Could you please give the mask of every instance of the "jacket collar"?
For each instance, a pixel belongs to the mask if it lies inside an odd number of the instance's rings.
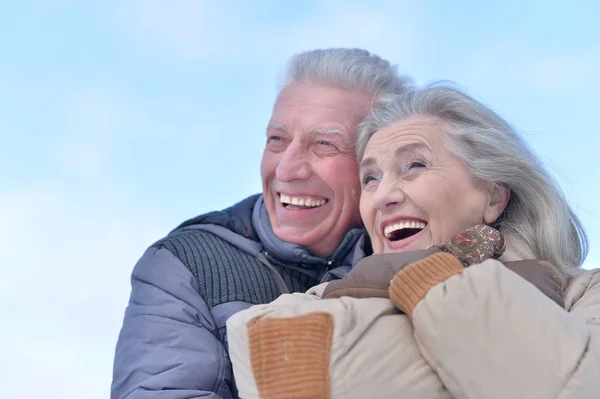
[[[326,266],[330,268],[344,265],[351,266],[361,258],[365,256],[364,245],[366,232],[362,229],[358,228],[353,229],[348,232],[340,244],[329,258],[323,258],[313,255],[303,246],[283,241],[274,234],[263,199],[262,195],[257,199],[253,209],[252,222],[254,229],[264,248],[270,256],[275,258],[279,261],[285,263],[300,264],[315,267]]]

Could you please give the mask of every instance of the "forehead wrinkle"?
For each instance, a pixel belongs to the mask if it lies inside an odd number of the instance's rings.
[[[400,157],[415,150],[420,149],[425,149],[429,151],[430,150],[428,146],[424,143],[422,142],[413,142],[399,147],[395,150],[394,155],[396,157]]]
[[[436,144],[438,139],[437,135],[433,137],[427,137],[429,135],[410,132],[410,127],[404,127],[400,129],[392,132],[378,132],[375,134],[367,145],[367,153],[370,147],[379,149],[382,148],[387,151],[394,151],[395,147],[395,155],[420,149],[424,149],[430,152],[436,148]]]
[[[387,137],[388,142],[422,142],[431,148],[435,148],[433,141],[444,140],[444,130],[437,123],[421,117],[411,117],[397,122],[389,126],[378,131],[373,137],[373,139],[386,140],[382,137]]]

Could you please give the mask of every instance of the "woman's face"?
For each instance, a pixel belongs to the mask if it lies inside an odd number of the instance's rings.
[[[360,206],[361,217],[370,236],[375,254],[424,249],[433,244],[440,244],[467,228],[483,223],[489,224],[496,220],[508,202],[508,191],[497,185],[482,182],[469,174],[463,163],[446,148],[446,134],[435,124],[420,117],[412,117],[375,132],[367,146],[359,168],[362,187]]]

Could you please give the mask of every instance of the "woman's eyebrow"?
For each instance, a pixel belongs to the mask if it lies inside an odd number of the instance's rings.
[[[424,149],[429,151],[429,147],[425,144],[421,142],[414,142],[397,148],[394,154],[395,157],[400,157],[412,152],[416,151],[414,150]]]
[[[359,168],[360,169],[366,168],[375,164],[376,164],[376,161],[374,157],[366,157],[368,158],[363,158],[360,163]]]
[[[411,153],[419,149],[424,149],[430,151],[429,147],[424,143],[419,142],[415,142],[400,147],[395,150],[394,155],[395,158],[399,158],[406,155]],[[373,165],[377,163],[375,157],[370,156],[362,159],[359,165],[360,169],[366,168]]]

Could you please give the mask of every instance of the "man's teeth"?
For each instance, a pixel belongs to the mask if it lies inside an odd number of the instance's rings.
[[[328,201],[325,199],[320,199],[320,200],[308,198],[296,197],[291,197],[287,195],[281,194],[280,197],[280,202],[285,205],[291,205],[309,207],[316,207],[324,205]]]
[[[423,229],[426,227],[426,223],[417,221],[407,221],[388,225],[384,229],[384,233],[387,238],[391,238],[393,232],[404,229]]]

